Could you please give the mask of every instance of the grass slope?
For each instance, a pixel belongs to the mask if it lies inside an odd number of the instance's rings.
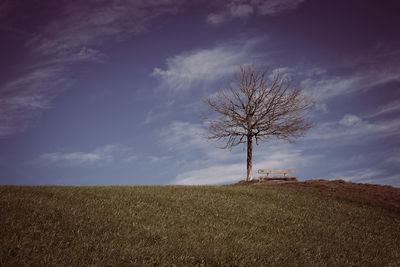
[[[70,266],[85,265],[215,265],[310,265],[314,266],[333,265],[383,266],[388,265],[400,265],[400,214],[379,207],[342,200],[307,189],[264,186],[251,187],[245,186],[203,186],[195,187],[173,186],[69,187],[41,187],[0,186],[0,266],[43,265],[66,265]]]

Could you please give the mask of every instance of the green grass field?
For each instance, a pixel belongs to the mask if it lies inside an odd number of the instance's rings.
[[[263,186],[166,186],[49,187],[0,186],[0,266],[38,266],[59,265],[63,266],[96,265],[142,266],[153,265],[192,265],[223,266],[230,265],[263,266],[267,265],[286,266],[335,266],[339,265],[376,266],[400,266],[400,214],[371,204],[342,200],[310,189]]]

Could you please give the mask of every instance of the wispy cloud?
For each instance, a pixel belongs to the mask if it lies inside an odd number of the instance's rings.
[[[378,181],[380,182],[382,177],[384,174],[383,170],[378,169],[362,168],[364,169],[348,170],[330,174],[330,179],[342,179],[347,181],[356,182],[364,182],[364,183],[368,181]]]
[[[55,162],[66,162],[75,164],[79,164],[92,163],[100,160],[101,158],[100,154],[94,153],[85,153],[79,152],[65,153],[55,152],[57,153],[52,153],[44,154],[40,157],[43,159],[50,160],[48,161]]]
[[[246,170],[245,156],[246,157],[245,147],[237,147],[231,151],[217,148],[218,144],[213,142],[208,142],[202,136],[204,129],[202,125],[187,122],[175,121],[161,131],[160,136],[160,140],[172,150],[178,152],[185,158],[180,166],[181,168],[180,172],[171,183],[176,184],[208,184],[229,183],[244,179]],[[305,155],[301,149],[280,142],[273,144],[269,144],[265,146],[261,145],[254,148],[254,154],[253,171],[256,172],[258,168],[290,168],[299,169],[312,163],[320,155]],[[190,158],[190,154],[196,154],[196,159]]]
[[[347,114],[343,116],[343,118],[339,121],[339,125],[342,125],[347,127],[351,127],[362,124],[364,122],[358,116],[350,114]]]
[[[42,110],[50,107],[53,99],[64,89],[71,83],[64,78],[65,70],[63,66],[57,65],[59,66],[47,66],[27,71],[24,75],[4,85],[0,91],[0,123],[2,127],[0,130],[0,137],[8,135],[25,130],[32,118],[38,115]]]
[[[333,180],[342,179],[346,181],[357,183],[365,183],[372,184],[389,185],[394,186],[400,188],[400,177],[397,173],[393,174],[389,174],[386,170],[378,168],[372,169],[374,168],[364,168],[360,169],[352,170],[347,170],[330,174],[329,179]]]
[[[339,76],[330,77],[324,76],[326,77],[320,77],[315,79],[311,78],[307,78],[301,82],[301,86],[304,88],[306,93],[311,96],[317,101],[321,102],[331,98],[346,94],[354,93],[357,90],[361,90],[359,85],[360,81],[360,77],[337,77]]]
[[[206,169],[216,165],[223,165],[227,167],[237,162],[241,162],[243,159],[245,154],[240,152],[241,148],[235,148],[231,151],[218,148],[221,144],[207,141],[204,137],[205,133],[205,128],[200,124],[178,121],[174,121],[160,131],[160,141],[167,146],[168,149],[172,151],[177,159],[180,159],[177,162],[181,173],[185,173],[190,170],[190,171]]]
[[[399,62],[400,56],[400,52],[393,52],[392,58],[388,58],[387,51],[376,51],[374,57],[364,61],[359,61],[353,65],[340,63],[337,67],[346,69],[346,74],[334,74],[327,69],[321,68],[311,68],[310,71],[305,71],[299,68],[293,69],[293,73],[298,77],[302,79],[300,85],[304,88],[306,93],[311,96],[320,103],[337,97],[354,94],[360,94],[370,90],[378,89],[381,90],[381,86],[391,82],[400,82],[400,66]],[[355,56],[353,61],[357,61],[357,56]],[[369,55],[362,55],[367,58]]]
[[[127,157],[122,161],[125,162],[129,163],[132,162],[137,161],[139,157],[136,155],[132,155]]]
[[[66,165],[88,165],[96,163],[101,163],[99,162],[105,163],[113,161],[115,157],[115,154],[121,149],[115,145],[105,145],[107,146],[100,147],[91,152],[59,152],[47,153],[40,156],[41,159],[46,161],[50,163],[56,163]]]
[[[258,12],[262,15],[277,15],[283,12],[298,8],[301,3],[305,1],[305,0],[255,0],[251,1],[257,8]]]
[[[191,170],[185,171],[177,175],[175,179],[170,183],[175,184],[183,184],[187,185],[191,184],[195,185],[208,184],[233,183],[246,178],[246,172],[245,151],[237,151],[233,152],[229,152],[236,158],[236,163],[228,163],[215,157],[213,161],[205,161],[208,163],[203,166],[196,166]],[[284,145],[273,146],[269,146],[267,153],[260,149],[254,154],[253,171],[253,176],[258,178],[257,170],[269,168],[284,169],[290,168],[291,169],[299,170],[311,165],[321,155],[305,155],[302,150],[288,147],[287,145],[283,144]]]
[[[400,175],[397,173],[393,174],[389,174],[383,175],[369,179],[366,179],[362,181],[364,183],[377,184],[394,186],[395,187],[400,188]]]
[[[176,179],[171,182],[171,184],[190,185],[207,185],[223,183],[228,183],[236,181],[241,180],[242,177],[245,177],[245,169],[243,164],[234,164],[228,165],[217,165],[199,169],[188,171],[177,175]]]
[[[39,20],[43,23],[36,26],[34,32],[22,34],[26,37],[24,56],[23,69],[19,69],[13,78],[0,87],[0,97],[1,101],[0,114],[0,137],[9,135],[26,129],[32,119],[36,118],[44,109],[51,107],[52,101],[74,82],[74,78],[69,71],[73,65],[90,62],[100,62],[105,60],[106,56],[101,50],[104,43],[121,40],[130,36],[142,33],[149,29],[154,19],[163,15],[176,13],[181,5],[180,1],[161,0],[147,1],[143,0],[122,2],[116,0],[108,1],[106,5],[101,5],[95,0],[86,1],[69,1],[55,6],[50,2],[42,2],[42,9],[57,15]],[[12,1],[7,1],[0,2],[0,16],[6,18],[11,17],[13,8],[16,4]],[[13,32],[19,33],[12,21],[5,19],[3,29]],[[34,12],[26,15],[31,17],[40,16]],[[22,21],[17,23],[26,23],[30,20]],[[19,7],[20,12],[25,10]]]
[[[400,164],[400,151],[398,151],[396,152],[385,160],[386,163],[399,164]]]
[[[78,53],[84,47],[90,47],[97,46],[105,42],[116,39],[121,40],[130,36],[144,32],[147,30],[153,19],[165,14],[177,12],[179,7],[179,1],[160,0],[148,1],[143,0],[133,1],[108,1],[106,5],[99,5],[98,1],[90,0],[88,1],[77,1],[67,4],[61,11],[58,19],[53,21],[48,25],[28,43],[34,50],[42,54],[55,54],[58,56],[67,56],[73,53]]]
[[[221,12],[223,13],[213,13],[209,14],[206,18],[206,21],[211,24],[217,25],[222,24],[226,22],[230,19],[230,17],[229,13],[225,12]]]
[[[310,166],[318,164],[326,164],[323,159],[330,154],[329,150],[324,149],[325,143],[336,148],[350,143],[354,144],[368,140],[387,137],[400,134],[400,124],[397,120],[369,121],[366,116],[360,116],[353,114],[346,114],[336,121],[324,123],[310,132],[301,143],[296,145],[279,142],[266,143],[255,147],[253,153],[253,175],[257,178],[256,169],[274,168],[279,169],[294,168],[296,177],[309,179]],[[182,162],[179,166],[179,173],[171,183],[176,184],[209,184],[232,183],[245,178],[246,165],[245,158],[245,147],[237,147],[230,151],[216,148],[217,143],[208,142],[200,135],[205,133],[201,124],[197,124],[179,121],[175,121],[161,131],[160,140],[178,155],[183,157]],[[331,172],[336,167],[329,167],[328,171],[332,174],[323,177],[330,179],[339,179],[343,178],[356,182],[362,182],[383,183],[388,175],[382,168],[381,164],[395,164],[399,160],[397,155],[392,155],[385,160],[379,161],[383,155],[373,153],[366,158],[356,154],[350,159],[346,159],[346,165],[342,158],[333,158],[334,166],[340,166],[345,171]],[[350,167],[359,166],[361,162],[374,161],[374,157],[379,163],[375,169],[352,169]],[[194,159],[190,157],[196,155]]]
[[[148,158],[153,162],[157,162],[164,161],[172,158],[170,157],[172,156],[149,156]]]
[[[219,11],[212,13],[207,16],[206,21],[211,24],[218,25],[229,21],[236,18],[245,19],[249,17],[254,14],[263,16],[267,15],[271,16],[275,16],[280,14],[297,8],[305,0],[245,0],[243,1],[231,0],[229,1],[221,1],[223,4]]]
[[[201,125],[193,123],[180,121],[173,121],[167,126],[162,129],[160,133],[160,137],[163,143],[164,143],[172,150],[195,149],[204,148],[204,145],[207,143],[205,139],[200,136],[205,133]]]
[[[384,138],[390,136],[400,135],[400,121],[396,119],[390,119],[374,121],[370,121],[354,114],[346,114],[338,121],[327,122],[318,124],[314,129],[310,130],[310,132],[306,137],[307,140],[329,140],[340,139],[341,143],[335,143],[335,145],[345,144],[349,141],[356,142],[365,142],[365,138]]]
[[[257,59],[261,55],[257,55],[252,51],[255,45],[261,42],[262,38],[251,38],[247,40],[219,45],[209,49],[200,49],[182,53],[174,56],[166,60],[166,69],[154,68],[151,75],[160,79],[163,87],[168,87],[172,92],[177,92],[190,89],[195,85],[207,83],[215,81],[232,74],[237,71],[238,64],[245,64]]]
[[[250,5],[246,4],[241,4],[239,5],[232,5],[230,9],[230,14],[234,17],[245,18],[249,16],[254,12],[254,8]]]
[[[328,99],[344,95],[348,95],[354,93],[362,93],[372,89],[377,86],[382,85],[391,81],[400,81],[400,76],[398,73],[382,71],[375,71],[373,72],[365,71],[357,74],[345,76],[333,76],[329,77],[328,75],[320,77],[316,79],[308,78],[302,81],[301,85],[305,88],[307,93],[308,93],[318,101],[324,101]]]
[[[377,111],[372,114],[368,115],[368,118],[373,118],[389,114],[397,113],[400,112],[400,101],[394,101],[387,104],[379,106],[377,109]]]

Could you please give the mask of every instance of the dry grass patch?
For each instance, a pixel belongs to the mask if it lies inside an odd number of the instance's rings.
[[[234,186],[138,186],[81,187],[44,187],[0,186],[0,266],[40,265],[141,265],[244,265],[248,266],[275,265],[400,265],[400,217],[399,213],[368,204],[351,202],[302,188],[271,187],[263,186],[252,187]]]

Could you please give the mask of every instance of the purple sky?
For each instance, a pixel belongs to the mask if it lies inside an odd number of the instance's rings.
[[[303,87],[305,93],[313,97],[317,103],[311,119],[316,126],[294,144],[273,140],[255,147],[253,158],[254,175],[259,168],[292,168],[300,180],[315,178],[334,179],[400,186],[400,21],[398,0],[339,0],[331,1],[309,0],[229,0],[225,1],[143,0],[122,1],[118,0],[0,0],[0,184],[104,185],[109,184],[210,184],[233,183],[246,177],[246,152],[244,146],[238,146],[231,151],[218,149],[221,144],[206,141],[201,136],[203,126],[198,113],[208,110],[201,99],[215,93],[217,89],[226,85],[241,64],[255,63],[269,66],[272,70],[286,73]]]

